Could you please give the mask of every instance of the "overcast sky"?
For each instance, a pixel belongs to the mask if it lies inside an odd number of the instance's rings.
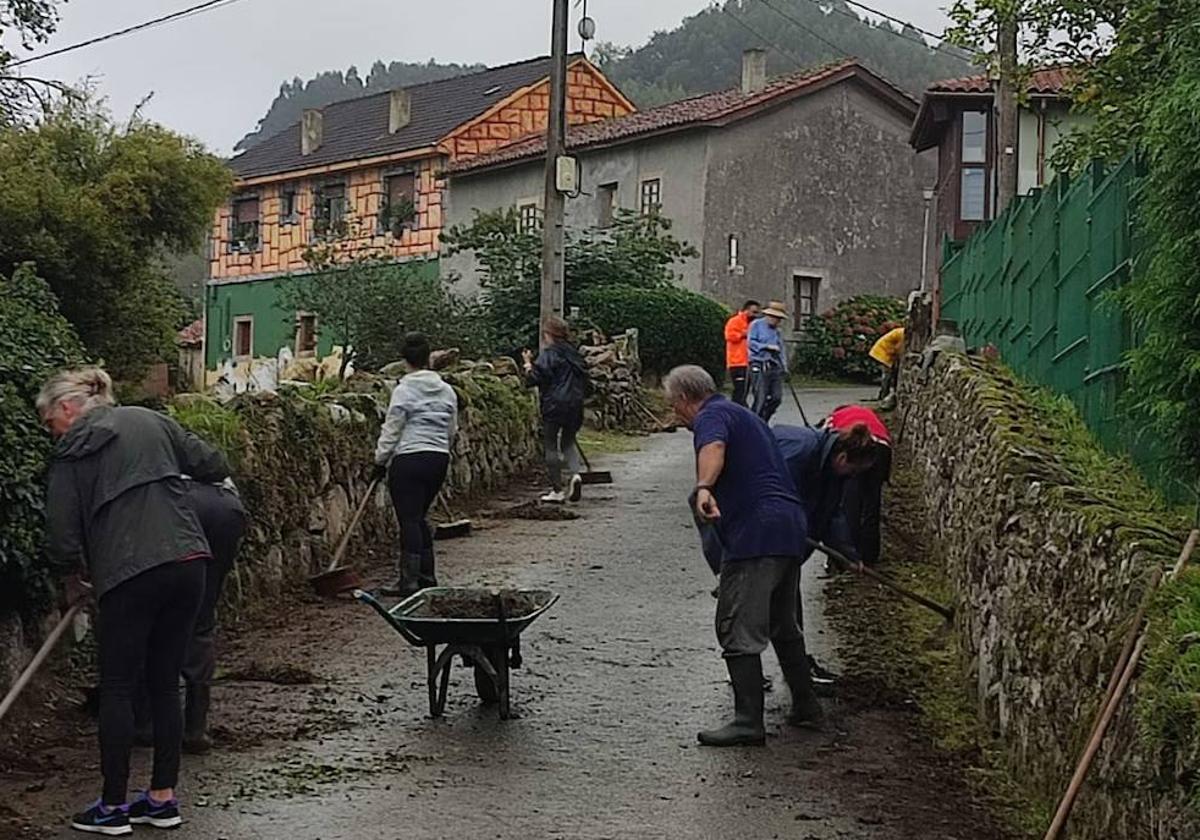
[[[118,117],[127,116],[142,98],[154,94],[142,113],[174,129],[200,138],[216,151],[225,153],[261,119],[283,80],[356,65],[364,78],[375,60],[503,63],[548,53],[550,0],[241,0],[214,10],[24,67],[29,74],[74,81],[90,75]],[[706,6],[708,0],[589,0],[589,13],[597,22],[597,39],[639,46],[656,30],[669,29]],[[59,31],[43,50],[64,46],[197,4],[198,0],[70,0],[62,6]],[[866,4],[938,33],[945,27],[944,2],[915,0],[869,0]],[[580,9],[572,8],[573,31]],[[571,49],[578,48],[578,37],[571,37]]]

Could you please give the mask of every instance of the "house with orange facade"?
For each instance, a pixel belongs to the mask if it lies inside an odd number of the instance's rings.
[[[309,269],[303,255],[310,246],[328,241],[347,253],[367,248],[402,261],[416,261],[433,276],[439,273],[438,258],[449,167],[545,130],[548,119],[550,59],[539,58],[448,79],[348,100],[304,112],[301,121],[254,146],[229,162],[237,181],[231,200],[218,210],[211,235],[209,283],[206,292],[206,367],[277,355],[282,348],[291,348],[297,356],[327,354],[331,349],[321,335],[317,314],[285,311],[280,304],[280,285]],[[583,56],[572,56],[568,64],[567,120],[571,126],[632,114],[635,106]]]

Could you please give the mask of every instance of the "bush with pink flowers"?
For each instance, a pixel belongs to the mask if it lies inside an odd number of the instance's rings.
[[[873,381],[878,378],[879,364],[868,356],[871,347],[883,335],[892,329],[904,325],[905,307],[903,300],[873,295],[864,295],[841,302],[832,310],[809,320],[793,366],[794,372],[803,375],[856,380]]]

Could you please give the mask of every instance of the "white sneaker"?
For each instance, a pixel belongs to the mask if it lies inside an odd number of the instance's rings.
[[[553,491],[543,495],[540,499],[541,502],[560,504],[566,502],[566,495],[561,491]]]
[[[579,474],[575,474],[570,478],[569,487],[568,500],[573,503],[579,502],[582,497],[582,487],[583,483],[582,478]]]

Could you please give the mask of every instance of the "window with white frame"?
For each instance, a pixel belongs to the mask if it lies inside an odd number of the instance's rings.
[[[260,203],[258,194],[235,197],[232,206],[230,237],[230,252],[251,252],[258,249],[260,242]]]
[[[739,240],[736,234],[731,233],[728,237],[728,267],[730,271],[736,270],[740,264],[739,259]]]

